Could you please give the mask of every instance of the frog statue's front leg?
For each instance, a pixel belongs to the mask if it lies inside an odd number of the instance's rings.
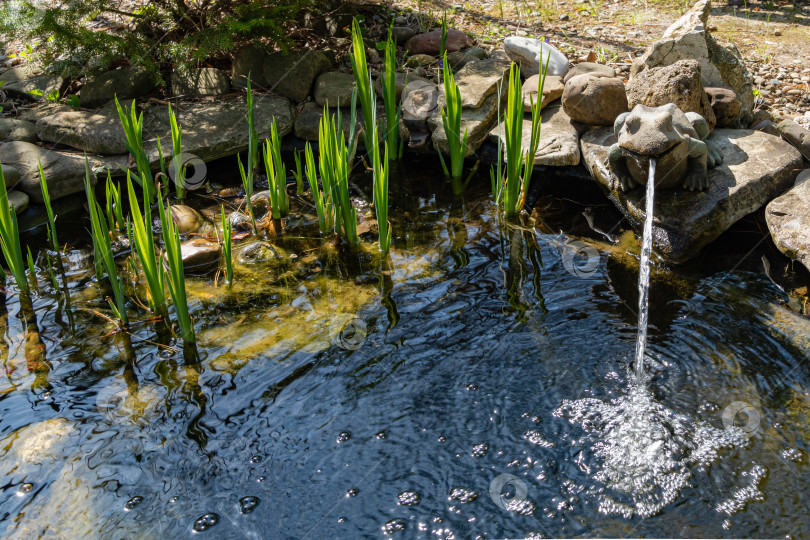
[[[689,137],[689,146],[687,172],[683,184],[683,188],[692,191],[702,191],[708,188],[708,172],[707,168],[708,154],[707,144],[702,141]]]
[[[608,163],[610,172],[609,183],[609,189],[616,191],[621,191],[625,192],[635,188],[637,184],[630,174],[626,164],[626,160],[622,153],[621,149],[618,143],[614,143],[609,149],[608,156]]]

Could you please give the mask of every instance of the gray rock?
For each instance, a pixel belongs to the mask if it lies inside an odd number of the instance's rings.
[[[800,261],[806,268],[810,269],[810,169],[806,169],[799,174],[792,188],[768,204],[765,215],[768,228],[778,249],[791,259]]]
[[[406,85],[410,82],[418,80],[426,80],[412,74],[401,73],[397,72],[395,75],[395,86],[396,100],[399,102]],[[382,97],[383,93],[382,84],[382,78],[380,75],[374,82],[374,88],[378,96]]]
[[[597,73],[607,77],[615,77],[614,69],[605,65],[592,62],[582,62],[570,68],[563,78],[563,84],[573,77],[579,75],[591,73]]]
[[[488,57],[487,53],[482,48],[473,47],[462,51],[456,51],[448,54],[447,57],[451,67],[454,71],[458,71],[470,62],[477,60],[483,60]]]
[[[461,137],[467,130],[468,140],[465,157],[469,157],[479,148],[498,119],[499,97],[496,91],[485,99],[481,107],[473,109],[463,107],[461,117]],[[449,148],[441,117],[441,102],[434,115],[429,118],[428,125],[431,131],[434,147],[445,154],[449,153]],[[506,86],[504,85],[504,91],[501,98],[506,96]],[[505,105],[501,103],[501,111]]]
[[[426,33],[416,35],[409,39],[405,44],[405,48],[411,55],[424,54],[435,56],[439,54],[442,40],[442,32],[440,28]],[[448,29],[445,44],[445,50],[449,53],[465,49],[471,47],[472,43],[469,38],[465,33],[455,29]]]
[[[29,204],[29,196],[21,191],[14,190],[8,193],[8,199],[10,207],[14,209],[17,215],[21,214],[22,212],[26,210]]]
[[[709,97],[710,103],[716,119],[716,127],[726,127],[731,128],[737,126],[739,120],[740,102],[738,97],[732,88],[724,87],[705,87],[704,89]]]
[[[2,163],[2,170],[5,182],[6,189],[10,190],[16,186],[20,180],[20,173],[17,168],[10,165],[11,164]]]
[[[439,97],[439,91],[436,85],[428,81],[420,80],[409,82],[404,93],[404,98],[402,104],[402,119],[406,127],[410,131],[424,132],[427,128],[427,120],[436,113]]]
[[[106,72],[88,81],[80,92],[81,103],[83,107],[91,108],[100,107],[117,96],[121,102],[142,97],[156,91],[156,85],[150,73],[144,68],[137,66],[133,66]]]
[[[171,91],[173,96],[178,97],[196,97],[227,94],[231,89],[230,81],[227,75],[221,70],[214,68],[185,68],[176,70],[172,75],[171,80]]]
[[[437,59],[433,56],[426,54],[415,54],[408,57],[405,63],[405,66],[411,68],[417,68],[430,65],[436,63]]]
[[[485,99],[494,93],[508,71],[511,63],[505,53],[498,51],[488,59],[471,61],[455,74],[455,81],[459,89],[463,108],[477,108],[481,106]],[[442,86],[442,104],[443,102],[443,84]]]
[[[264,62],[268,55],[267,53],[255,46],[249,45],[239,50],[235,55],[232,64],[232,70],[231,77],[234,86],[241,88],[245,87],[249,75],[252,85],[265,88],[269,86],[264,74]]]
[[[245,117],[246,111],[246,100],[242,97],[237,101],[218,101],[202,103],[182,102],[176,104],[175,113],[182,130],[183,152],[193,155],[206,162],[247,151],[248,135]],[[279,134],[282,138],[291,131],[293,126],[294,111],[289,100],[283,97],[256,95],[254,99],[254,116],[256,130],[260,141],[270,136],[272,122],[275,117]],[[156,141],[159,136],[166,152],[167,141],[171,141],[168,111],[165,106],[159,105],[144,108],[144,134],[146,150],[153,168],[157,167],[159,160]]]
[[[405,26],[394,26],[392,29],[392,37],[397,45],[402,45],[406,43],[409,39],[415,35],[415,30],[409,27]]]
[[[0,74],[0,81],[6,84],[23,81],[41,75],[43,71],[42,67],[36,64],[30,62],[25,64],[12,68]]]
[[[127,153],[125,132],[117,116],[97,114],[89,111],[73,111],[59,113],[43,118],[37,122],[36,127],[39,138],[44,141],[65,145],[92,153],[113,155]]]
[[[543,109],[541,131],[538,149],[535,155],[534,166],[575,166],[579,164],[581,155],[577,129],[572,125],[571,120],[565,113],[559,103]],[[522,143],[524,149],[529,147],[531,136],[531,114],[526,114],[524,118]],[[497,144],[499,137],[504,138],[504,126],[492,128],[490,132],[490,140]],[[502,142],[505,146],[505,138]]]
[[[697,255],[700,250],[718,237],[739,219],[763,206],[791,185],[801,164],[801,156],[792,146],[776,137],[749,130],[717,129],[707,138],[720,149],[724,157],[723,164],[709,171],[709,189],[703,192],[663,191],[656,193],[653,245],[656,252],[669,261],[681,263]],[[608,148],[617,141],[612,128],[600,128],[586,133],[581,140],[581,147],[586,166],[614,203],[625,215],[637,232],[642,231],[645,214],[644,204],[645,194],[643,188],[621,193],[609,191],[609,172],[607,166]]]
[[[562,106],[566,113],[572,120],[591,126],[612,126],[616,118],[621,114],[629,110],[625,87],[623,80],[612,77],[605,77],[595,73],[578,75],[570,79],[565,84],[562,100]]]
[[[0,142],[13,141],[36,142],[37,138],[36,127],[33,123],[22,120],[5,118],[0,118]]]
[[[295,135],[303,140],[317,141],[319,137],[319,127],[321,119],[323,116],[323,107],[308,101],[295,119],[294,130]],[[342,124],[342,132],[347,139],[351,130],[350,115],[350,108],[345,107],[340,108]],[[377,118],[381,138],[382,138],[385,124],[384,110],[381,103],[378,103]],[[363,118],[358,106],[355,129],[355,134],[359,134],[364,125]],[[328,114],[337,116],[338,110],[331,106]],[[362,145],[362,137],[360,137],[360,145]]]
[[[28,79],[7,83],[3,85],[2,91],[12,97],[16,97],[28,99],[34,101],[39,101],[44,100],[47,95],[54,91],[61,92],[67,80],[59,75],[39,75]]]
[[[684,112],[695,112],[701,115],[708,123],[710,130],[716,126],[716,119],[708,96],[703,87],[701,72],[702,66],[697,60],[688,59],[679,61],[667,66],[649,68],[638,74],[630,80],[627,86],[627,99],[629,107],[632,108],[639,104],[655,107],[673,103]]]
[[[549,104],[561,98],[564,90],[564,86],[560,77],[556,76],[546,76],[542,92],[541,110]],[[538,97],[538,88],[540,80],[540,75],[534,75],[525,81],[522,88],[524,103],[524,112],[531,112],[531,107],[532,103],[537,103]]]
[[[645,53],[634,61],[631,70],[631,80],[639,74],[652,67],[667,66],[684,59],[694,59],[700,61],[703,86],[726,86],[732,88],[740,98],[740,115],[737,127],[749,125],[754,103],[752,77],[745,67],[741,55],[734,45],[720,46],[707,30],[707,23],[711,8],[710,0],[699,0],[693,8],[667,29],[660,40],[652,44]]]
[[[810,160],[810,132],[792,120],[785,120],[777,124],[776,128],[781,136],[793,145],[803,154],[806,159]]]
[[[547,75],[563,76],[567,73],[569,66],[566,56],[548,43],[538,39],[515,36],[509,36],[504,41],[504,48],[509,58],[520,64],[521,73],[524,77],[528,77],[539,74],[541,62],[544,66],[548,60],[548,68]]]
[[[0,162],[10,164],[20,172],[20,181],[16,188],[24,192],[34,201],[39,203],[43,202],[39,179],[38,161],[40,159],[48,186],[51,200],[57,200],[61,198],[84,190],[85,163],[83,158],[43,149],[33,144],[24,142],[10,142],[0,145]]]
[[[19,117],[20,120],[24,120],[36,124],[40,119],[62,112],[76,110],[67,105],[59,103],[52,103],[40,102],[24,112]]]
[[[356,87],[354,76],[355,75],[337,72],[327,72],[319,76],[315,84],[314,96],[316,103],[322,106],[326,105],[333,106],[350,106],[353,92]]]
[[[285,54],[279,52],[268,55],[263,64],[264,74],[268,89],[275,93],[287,97],[297,103],[305,101],[310,94],[317,77],[332,67],[332,62],[327,55],[320,51],[312,50],[305,51],[291,51]]]

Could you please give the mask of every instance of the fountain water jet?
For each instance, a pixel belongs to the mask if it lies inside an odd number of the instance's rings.
[[[638,285],[639,291],[639,319],[635,363],[634,367],[636,375],[639,379],[643,375],[649,314],[650,261],[652,242],[653,208],[654,202],[656,161],[653,157],[649,162],[649,167],[646,191],[646,201],[645,205],[646,213],[643,233]]]

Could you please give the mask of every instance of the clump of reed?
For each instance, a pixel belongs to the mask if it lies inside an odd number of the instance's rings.
[[[454,77],[445,52],[442,66],[446,105],[442,110],[442,120],[449,147],[450,161],[449,170],[442,153],[438,151],[445,176],[453,180],[460,180],[463,172],[464,158],[466,153],[468,132],[466,128],[462,137],[461,130],[461,116],[462,108],[460,91]]]
[[[232,249],[232,228],[230,220],[227,218],[223,204],[221,207],[221,225],[223,236],[223,258],[225,263],[226,273],[226,283],[228,287],[232,287],[233,281],[234,271]]]
[[[192,345],[196,342],[195,333],[192,320],[189,313],[185,285],[185,277],[180,238],[175,224],[163,203],[162,196],[158,196],[158,203],[165,253],[166,267],[162,267],[165,274],[165,281],[169,290],[181,336],[185,344]]]
[[[137,115],[135,100],[133,100],[130,108],[128,109],[120,104],[116,95],[115,102],[117,112],[125,133],[127,147],[135,162],[137,173],[132,176],[141,186],[145,196],[149,202],[154,201],[155,194],[154,181],[150,165],[143,142],[143,114]]]
[[[350,243],[355,243],[359,241],[357,234],[357,213],[351,202],[349,194],[349,181],[353,151],[347,143],[342,131],[342,115],[338,109],[337,118],[329,113],[328,106],[324,106],[324,113],[319,126],[319,145],[320,151],[319,160],[321,177],[325,190],[328,186],[331,191],[330,197],[334,210],[334,225],[336,233]],[[355,120],[355,110],[352,106],[352,126]],[[355,139],[353,146],[357,144]]]
[[[286,169],[281,157],[281,139],[278,133],[277,126],[275,118],[273,118],[271,129],[271,137],[265,140],[264,157],[264,163],[269,185],[269,192],[271,203],[272,219],[280,219],[288,215],[290,207],[289,196],[286,190]]]
[[[401,118],[401,107],[396,98],[396,47],[392,34],[392,27],[389,27],[388,37],[385,46],[385,58],[384,71],[381,76],[382,93],[385,110],[386,129],[385,136],[388,150],[386,160],[397,161],[402,157],[404,147],[404,138],[400,137],[399,126]],[[376,123],[374,129],[376,134]],[[365,129],[369,129],[368,124]]]

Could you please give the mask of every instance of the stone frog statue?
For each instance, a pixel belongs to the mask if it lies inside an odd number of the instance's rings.
[[[655,184],[657,189],[671,189],[679,186],[691,191],[708,189],[708,168],[718,166],[722,161],[722,155],[714,146],[706,142],[710,130],[703,116],[693,112],[684,113],[674,103],[652,108],[639,103],[632,111],[621,114],[615,120],[614,131],[619,141],[610,147],[608,158],[610,170],[610,189],[626,191],[647,183],[650,159],[656,158]]]

